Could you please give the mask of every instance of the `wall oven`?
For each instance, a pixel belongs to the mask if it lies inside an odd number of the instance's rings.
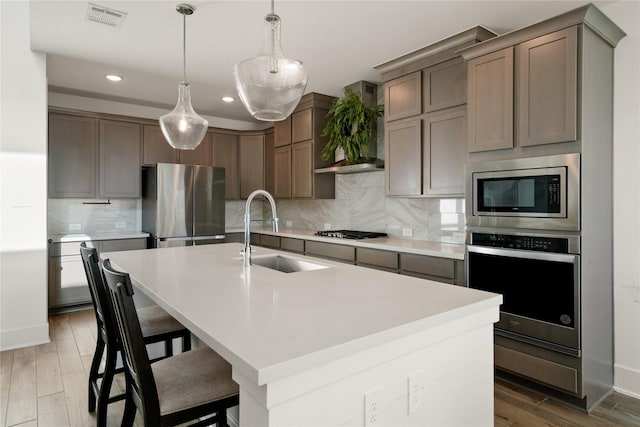
[[[495,328],[497,334],[575,356],[580,356],[580,272],[579,237],[566,235],[503,234],[488,232],[473,232],[468,236],[467,255],[467,287],[503,294],[500,319]]]
[[[472,163],[469,167],[469,182],[467,206],[470,212],[467,218],[467,224],[472,227],[524,228],[535,229],[576,231],[580,229],[579,201],[580,195],[580,154],[568,154],[551,156]]]

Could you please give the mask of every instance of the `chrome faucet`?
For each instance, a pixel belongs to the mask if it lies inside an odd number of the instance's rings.
[[[251,265],[251,256],[250,233],[250,209],[251,203],[256,196],[261,195],[265,196],[271,206],[273,222],[273,231],[278,233],[278,221],[275,202],[273,198],[267,191],[258,189],[254,191],[248,196],[245,207],[244,224],[244,247],[241,253],[243,254],[244,260],[243,266],[247,267]]]

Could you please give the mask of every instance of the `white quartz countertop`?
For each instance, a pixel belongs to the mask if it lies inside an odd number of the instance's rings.
[[[385,237],[357,240],[316,236],[314,231],[289,229],[281,229],[276,233],[269,227],[252,227],[250,232],[293,238],[326,242],[351,246],[376,249],[447,258],[459,260],[464,260],[465,254],[465,245],[459,244],[433,242],[389,237]],[[236,229],[232,228],[226,230],[227,233],[244,232],[241,228]]]
[[[221,244],[103,253],[102,258],[109,258],[116,269],[130,273],[134,285],[180,321],[204,342],[223,356],[235,367],[260,385],[383,344],[498,306],[503,301],[500,295],[324,260],[255,247],[254,258],[276,253],[329,267],[305,272],[285,273],[255,265],[245,269],[239,254],[242,245],[238,243]]]
[[[134,233],[99,233],[77,234],[55,234],[49,235],[49,239],[54,243],[75,242],[107,240],[132,239],[149,237],[149,233],[141,232],[136,232]]]

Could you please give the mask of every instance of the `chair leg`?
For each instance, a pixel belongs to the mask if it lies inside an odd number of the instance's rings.
[[[88,412],[93,413],[96,409],[96,405],[97,397],[94,390],[97,390],[97,381],[99,377],[99,369],[103,354],[104,354],[105,344],[100,335],[98,333],[98,337],[96,341],[96,347],[93,358],[89,373],[88,390]]]
[[[135,418],[137,408],[133,400],[132,392],[130,386],[128,377],[125,395],[125,404],[122,422],[120,427],[133,427]]]
[[[117,351],[113,345],[106,345],[106,358],[104,371],[97,404],[97,427],[106,426],[107,414],[107,408],[109,403],[110,391],[114,376],[114,372],[116,368],[117,358]]]
[[[226,408],[223,408],[218,414],[218,424],[217,422],[218,427],[228,427],[227,418],[227,412]]]

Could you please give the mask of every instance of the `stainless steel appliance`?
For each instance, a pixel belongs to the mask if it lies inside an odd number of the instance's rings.
[[[470,243],[467,247],[467,281],[468,287],[503,294],[500,319],[495,328],[496,334],[512,338],[556,351],[576,356],[580,356],[580,271],[579,238],[575,236],[481,233],[473,232],[470,237]]]
[[[580,198],[580,154],[572,154],[472,163],[469,168],[470,177],[467,200],[467,206],[471,214],[467,218],[468,225],[472,227],[517,228],[575,231],[580,230],[579,202]]]
[[[150,247],[188,246],[197,244],[219,243],[224,241],[225,225],[225,168],[196,165],[186,165],[158,163],[157,166],[143,167],[142,226],[142,230],[151,234]]]
[[[329,237],[349,239],[359,240],[363,239],[381,237],[385,237],[388,235],[386,233],[376,232],[358,231],[352,230],[323,230],[321,231],[317,231],[314,235],[325,237]]]

